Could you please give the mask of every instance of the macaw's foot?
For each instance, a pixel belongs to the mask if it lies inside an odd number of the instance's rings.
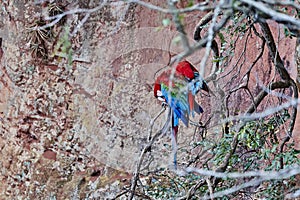
[[[151,152],[151,148],[152,150],[151,145],[150,145],[146,147],[145,152],[145,153],[150,152]]]
[[[205,129],[206,127],[205,123],[204,125],[203,122],[199,121],[198,123],[196,122],[194,122],[190,120],[190,122],[189,123],[194,126],[198,128]]]
[[[202,123],[204,122],[200,121],[199,121],[197,125],[199,128],[206,128],[206,125]]]
[[[165,102],[162,102],[161,106],[164,108],[165,108],[169,105]]]

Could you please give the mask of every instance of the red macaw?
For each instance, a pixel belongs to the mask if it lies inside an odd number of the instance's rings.
[[[178,63],[172,80],[170,80],[171,70],[167,70],[157,77],[154,87],[154,96],[159,100],[169,105],[171,109],[172,117],[172,142],[174,153],[174,164],[176,169],[176,158],[177,138],[179,119],[188,127],[189,118],[190,114],[194,115],[194,111],[199,114],[203,112],[202,108],[195,100],[195,96],[199,91],[201,89],[207,92],[209,92],[208,86],[197,70],[192,64],[187,61],[183,61]]]

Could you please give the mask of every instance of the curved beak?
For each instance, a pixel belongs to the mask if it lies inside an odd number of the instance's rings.
[[[205,81],[203,81],[202,84],[201,89],[207,92],[208,94],[209,92],[209,88]]]

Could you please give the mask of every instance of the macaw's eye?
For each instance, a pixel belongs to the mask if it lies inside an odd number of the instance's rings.
[[[191,81],[191,79],[187,77],[184,78],[184,79],[189,82]]]

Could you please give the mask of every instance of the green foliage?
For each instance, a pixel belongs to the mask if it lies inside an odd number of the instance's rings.
[[[193,0],[189,0],[188,3],[187,7],[192,7],[194,5],[194,1]]]
[[[193,141],[190,149],[200,149],[207,153],[204,155],[209,155],[207,159],[200,152],[197,156],[188,153],[188,148],[184,149],[185,153],[190,154],[185,158],[187,161],[187,166],[194,166],[211,170],[219,169],[224,163],[226,157],[230,158],[225,172],[243,172],[260,170],[269,171],[277,171],[283,168],[296,164],[300,164],[299,155],[299,151],[294,149],[294,145],[291,140],[287,143],[282,142],[286,136],[290,118],[289,110],[285,109],[268,117],[247,122],[239,131],[236,131],[236,124],[232,124],[228,132],[223,133],[222,137],[211,139],[205,138],[200,141]],[[217,33],[217,41],[220,48],[220,55],[213,58],[213,62],[218,62],[220,65],[217,74],[227,71],[226,66],[231,66],[233,72],[238,73],[233,78],[238,80],[238,76],[244,73],[242,66],[251,62],[247,54],[249,49],[245,48],[242,53],[238,52],[242,50],[238,46],[242,43],[247,46],[248,39],[253,37],[257,38],[255,51],[262,49],[260,36],[264,35],[256,25],[257,16],[250,15],[252,11],[256,13],[252,8],[245,12],[241,11],[242,2],[232,1],[235,11],[231,18],[230,22]],[[190,188],[196,185],[203,177],[192,174],[181,177],[164,172],[152,180],[150,185],[144,188],[150,197],[156,199],[172,199],[186,195]],[[272,180],[262,183],[257,187],[249,187],[219,199],[238,199],[245,194],[253,197],[253,194],[260,199],[268,199],[283,198],[286,192],[294,190],[296,180],[294,176],[286,180]],[[224,179],[219,180],[218,184],[213,185],[214,192],[222,191],[255,179],[251,176],[246,178]],[[207,195],[209,192],[208,184],[203,184],[196,192],[198,196]],[[286,37],[293,37],[294,33],[286,27],[283,28]],[[180,85],[175,85],[171,95],[176,96]],[[162,21],[163,26],[169,26],[171,22],[168,18]],[[178,15],[178,22],[184,23],[184,15]],[[248,84],[247,88],[254,98],[257,97]],[[175,37],[172,42],[180,43],[180,37]],[[233,149],[233,141],[238,138],[237,144]],[[193,1],[188,1],[188,6],[193,6]],[[227,75],[230,82],[230,75],[229,71]],[[234,60],[237,56],[241,60]],[[285,13],[289,10],[281,10]],[[207,24],[202,27],[209,26]],[[254,62],[252,66],[256,66]]]
[[[179,36],[177,36],[173,38],[172,43],[176,44],[177,46],[181,41],[181,37]]]
[[[290,118],[288,111],[284,109],[284,111],[268,120],[262,120],[258,122],[250,122],[246,124],[239,134],[240,143],[239,148],[243,153],[248,152],[247,156],[244,157],[242,164],[244,170],[255,170],[255,169],[271,171],[281,169],[281,159],[285,167],[290,166],[294,164],[300,164],[300,161],[298,157],[299,152],[294,149],[294,144],[292,143],[286,144],[284,152],[281,152],[280,149],[279,135],[282,130],[282,125]],[[284,186],[282,181],[273,180],[275,181],[269,181],[259,194],[261,197],[268,198],[277,198],[283,195]],[[236,170],[241,169],[240,164],[236,163]],[[289,182],[294,182],[290,179],[285,181],[287,187]]]
[[[217,145],[213,149],[213,153],[215,156],[213,160],[214,164],[217,166],[221,164],[224,160],[225,155],[231,150],[231,143],[233,138],[233,134],[225,134],[224,137],[221,138]]]
[[[187,190],[188,189],[197,183],[202,177],[198,175],[194,174],[190,174],[186,176],[180,176],[174,175],[174,173],[167,171],[163,169],[159,169],[161,170],[157,172],[156,173],[149,176],[148,184],[147,184],[142,188],[145,190],[145,194],[152,198],[157,199],[172,199],[184,194]],[[203,192],[208,188],[205,187],[201,188]]]
[[[238,132],[231,131],[227,134],[225,134],[216,142],[206,139],[192,143],[191,148],[203,147],[204,151],[209,151],[209,154],[213,156],[209,163],[201,166],[213,166],[216,168],[223,164],[225,156],[232,150],[232,142],[236,135],[238,136],[238,144],[229,161],[229,165],[226,171],[233,172],[243,172],[257,170],[261,170],[272,171],[281,169],[281,161],[282,159],[285,167],[295,164],[300,164],[298,157],[300,151],[294,150],[294,144],[290,143],[285,146],[285,151],[281,153],[280,148],[279,134],[282,132],[282,127],[290,118],[288,110],[284,110],[276,114],[272,117],[255,121],[251,121],[245,124],[242,129]],[[199,182],[203,177],[196,174],[189,174],[186,176],[180,176],[163,170],[152,175],[150,183],[143,188],[148,196],[155,199],[171,199],[185,195],[189,189]],[[241,193],[237,192],[221,198],[222,199],[231,199],[238,196],[242,196],[249,191],[249,195],[254,189],[257,197],[262,198],[276,198],[281,197],[287,189],[290,190],[292,185],[295,185],[295,179],[293,177],[287,180],[273,180],[260,184],[259,189],[253,188],[247,188]],[[215,187],[215,192],[222,191],[235,186],[246,182],[253,178],[250,177],[245,179],[231,179],[233,178],[222,179],[219,184]],[[197,189],[197,194],[200,196],[206,195],[209,187],[205,184]]]
[[[247,148],[252,149],[256,149],[263,145],[263,140],[261,137],[260,133],[257,132],[259,125],[255,122],[248,122],[241,130],[239,134],[239,140],[242,141],[243,144],[241,145],[245,145]]]
[[[288,38],[297,37],[297,35],[293,32],[291,32],[289,28],[285,26],[284,25],[284,29],[283,29],[285,37],[290,37]]]
[[[60,58],[64,58],[67,59],[69,67],[71,65],[72,61],[72,56],[73,54],[71,46],[72,46],[71,42],[69,38],[69,31],[70,31],[69,27],[65,27],[65,30],[59,39],[56,45],[55,46],[53,56],[56,56]]]
[[[228,169],[230,171],[244,172],[251,170],[263,170],[272,171],[281,169],[281,160],[283,160],[284,167],[296,164],[300,164],[300,161],[298,157],[299,151],[294,149],[294,143],[285,144],[285,152],[280,151],[280,138],[279,134],[282,134],[282,126],[289,120],[290,116],[287,109],[283,111],[268,119],[263,119],[261,120],[248,122],[238,133],[234,132],[230,132],[229,134],[225,134],[212,149],[213,154],[215,155],[212,160],[213,166],[219,166],[224,162],[224,158],[232,149],[231,145],[235,134],[238,134],[238,144],[234,154],[230,157]],[[263,182],[261,191],[256,194],[262,198],[271,198],[280,197],[283,193],[283,189],[287,187],[294,182],[293,177],[292,179],[281,181],[276,180],[269,181],[265,186]],[[236,184],[238,184],[238,180],[222,179],[222,184],[215,189],[222,191],[221,190],[232,187]]]
[[[239,149],[243,152],[242,154],[246,161],[244,167],[254,170],[256,169],[273,170],[280,170],[280,159],[284,157],[284,164],[289,165],[298,162],[296,155],[296,153],[293,148],[293,144],[288,144],[287,147],[290,150],[285,152],[280,152],[279,147],[279,143],[278,134],[280,134],[281,126],[290,118],[288,111],[284,110],[281,114],[275,116],[266,121],[266,120],[255,121],[249,122],[243,127],[239,133]],[[243,155],[247,152],[247,156]]]
[[[162,20],[162,23],[164,27],[166,27],[170,25],[171,21],[170,19],[166,18]]]
[[[49,56],[51,56],[51,52],[54,41],[56,40],[58,35],[54,33],[58,32],[56,31],[58,30],[54,31],[53,26],[42,28],[41,27],[48,25],[49,22],[42,18],[37,18],[39,19],[35,19],[28,27],[28,30],[27,41],[30,45],[30,50],[31,54],[34,59],[38,58],[38,59],[42,58],[44,61],[48,60]],[[49,16],[54,16],[60,14],[64,12],[64,6],[57,2],[53,2],[53,3],[48,4],[47,9]],[[57,26],[62,26],[65,22],[67,17],[63,17],[59,22],[54,25]]]

